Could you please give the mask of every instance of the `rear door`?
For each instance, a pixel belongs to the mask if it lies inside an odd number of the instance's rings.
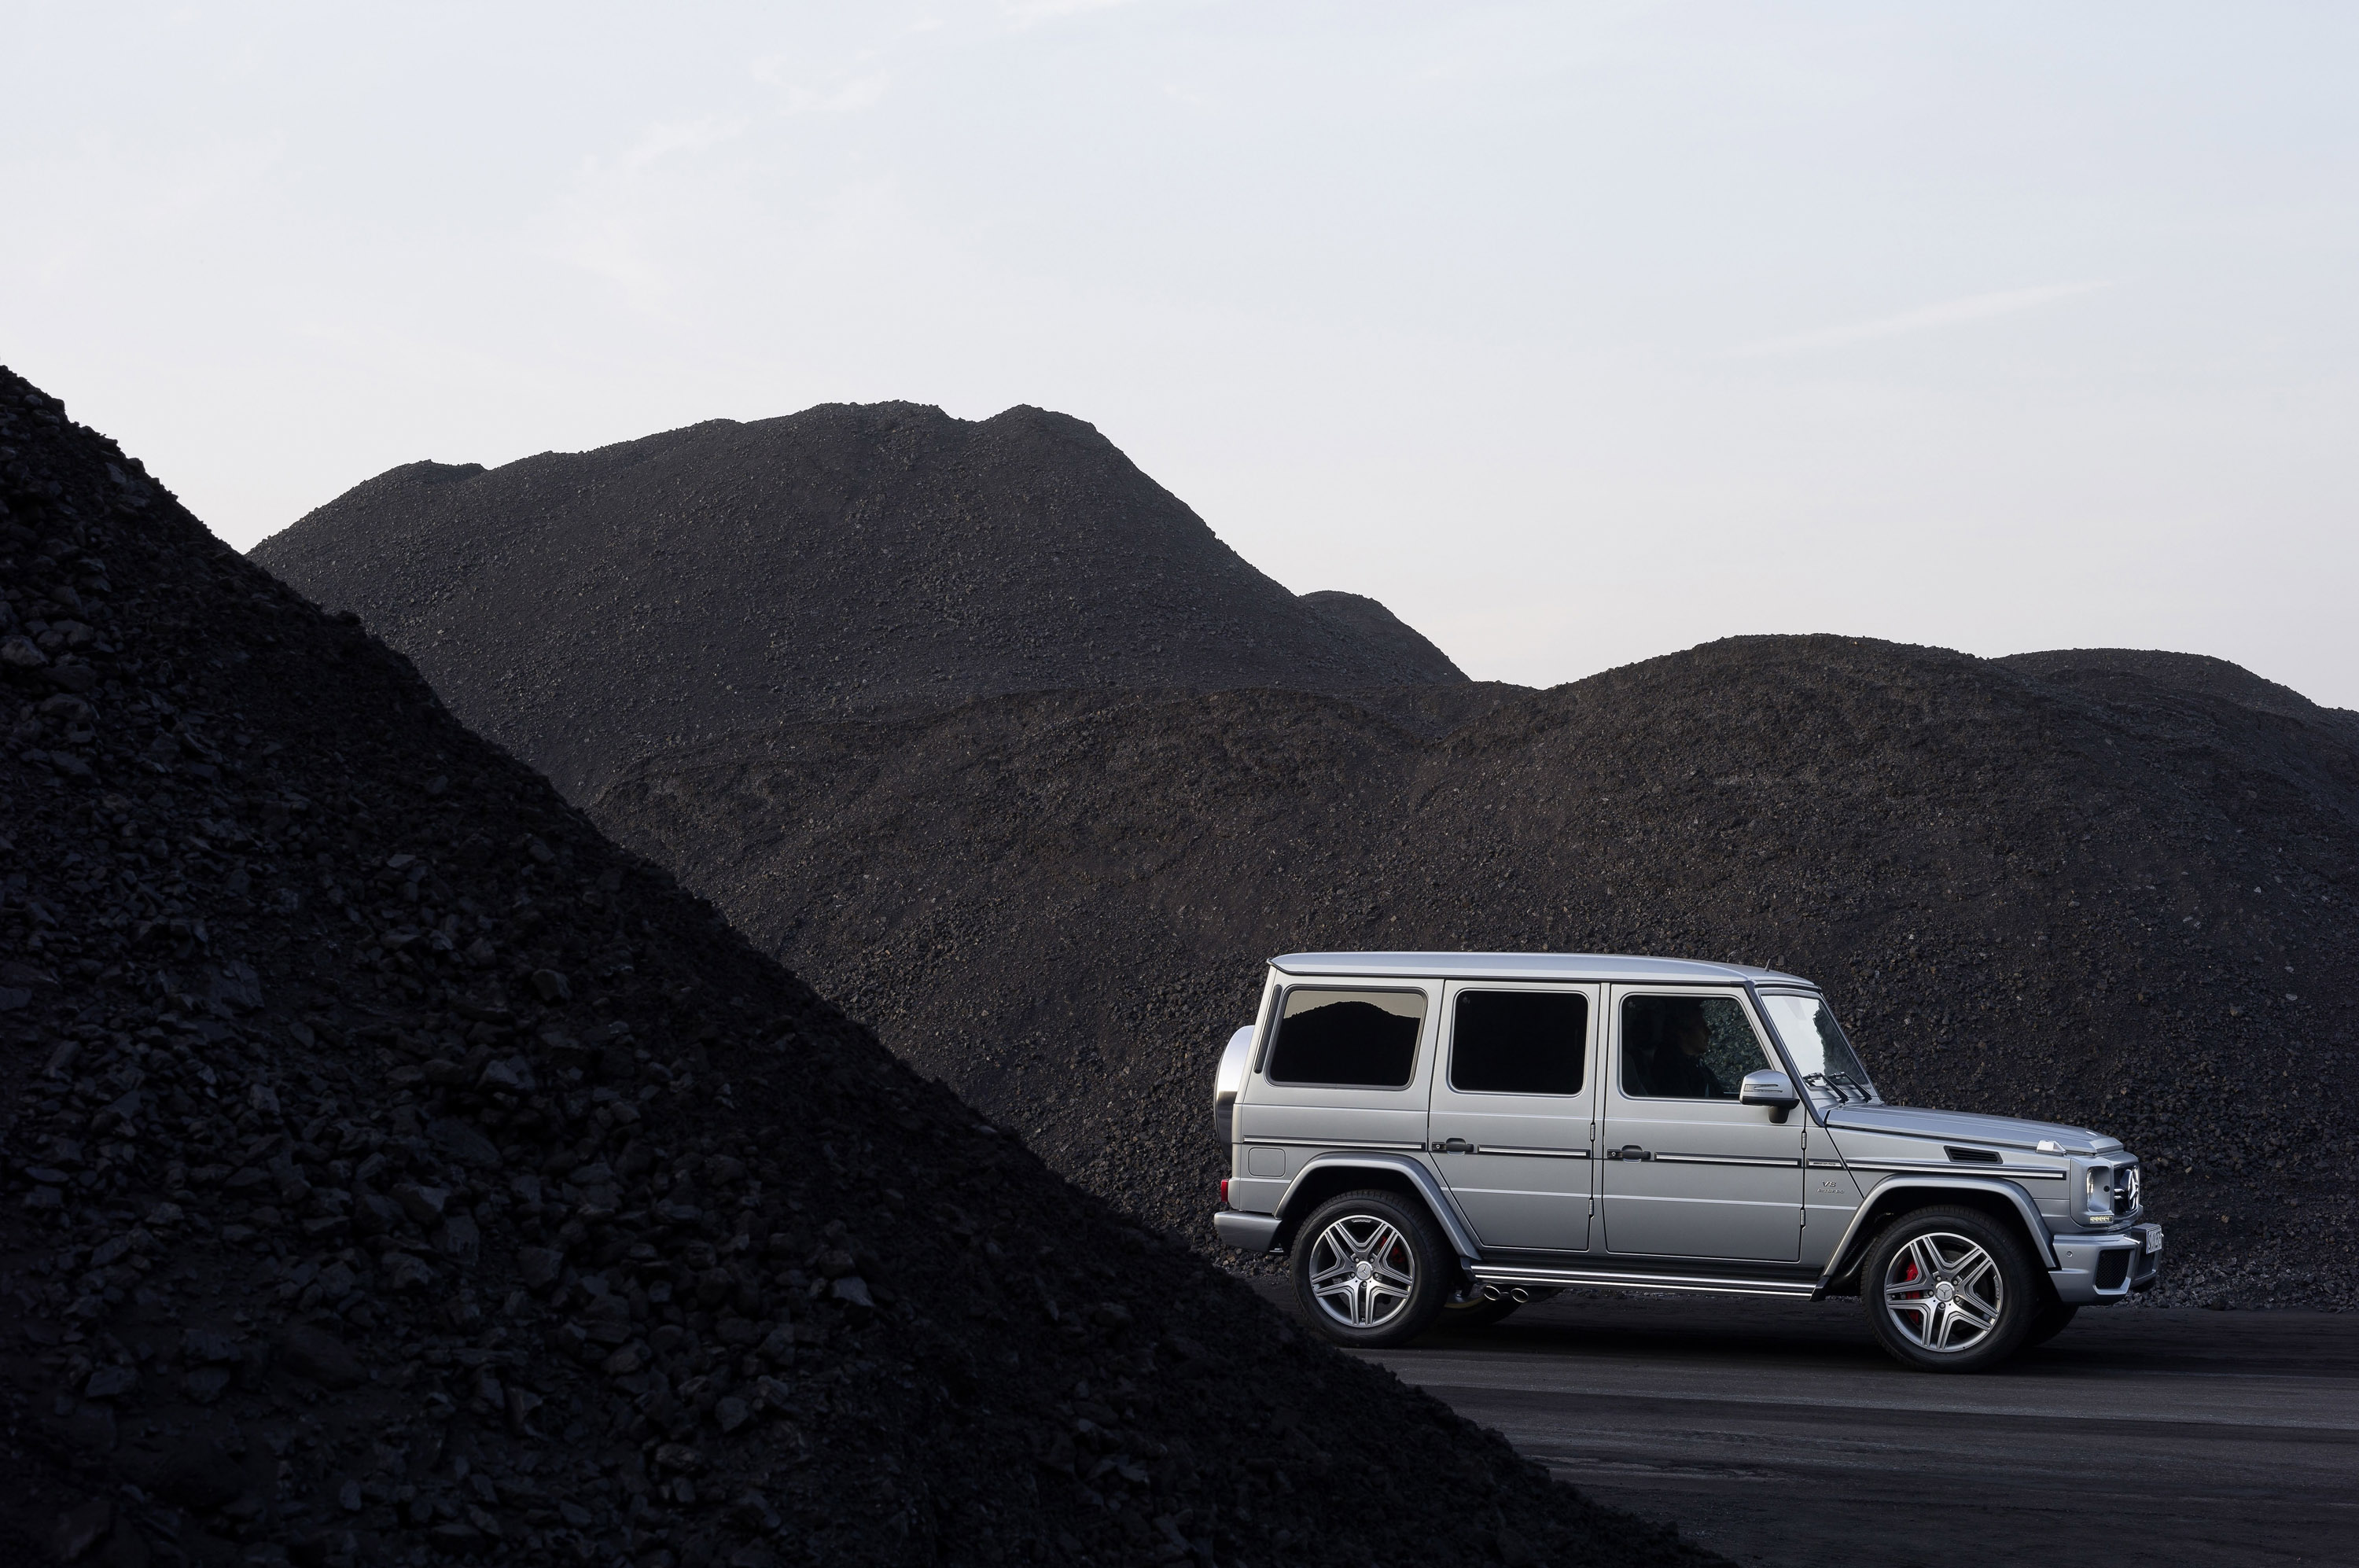
[[[1739,1105],[1737,1092],[1745,1073],[1778,1065],[1740,988],[1610,987],[1613,1071],[1603,1093],[1604,1134],[1599,1169],[1605,1248],[1619,1255],[1791,1262],[1799,1258],[1804,1195],[1803,1137],[1809,1112],[1797,1108],[1781,1125],[1767,1107]]]
[[[1441,1050],[1434,1071],[1429,1126],[1430,1157],[1486,1252],[1502,1249],[1582,1253],[1591,1246],[1599,987],[1453,981],[1445,988]]]

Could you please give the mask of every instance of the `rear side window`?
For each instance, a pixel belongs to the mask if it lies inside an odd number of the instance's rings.
[[[1568,1095],[1579,1093],[1584,1082],[1588,1000],[1582,993],[1461,992],[1454,1005],[1450,1085],[1459,1092]]]
[[[1266,1074],[1272,1083],[1388,1089],[1406,1088],[1412,1076],[1427,1001],[1421,992],[1295,988],[1287,993]]]

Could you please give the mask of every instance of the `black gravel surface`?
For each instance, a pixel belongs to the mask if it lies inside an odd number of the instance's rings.
[[[749,1568],[774,1563],[1666,1563],[1704,1560],[1664,1530],[1594,1506],[1390,1375],[1304,1341],[1241,1285],[1051,1174],[1016,1141],[899,1061],[654,867],[604,840],[543,780],[458,724],[404,659],[222,547],[137,463],[16,376],[0,376],[0,1560],[141,1563],[501,1562]]]
[[[2161,1300],[2200,1303],[2359,1305],[2350,1170],[2359,1152],[2359,722],[2212,659],[2094,650],[1988,661],[1946,651],[1826,637],[1723,641],[1541,693],[1481,686],[1361,699],[1289,692],[1039,695],[849,723],[814,718],[644,761],[589,806],[612,833],[663,863],[918,1063],[1019,1129],[1050,1163],[1129,1211],[1206,1246],[1222,1157],[1207,1133],[1211,1072],[1222,1041],[1250,1017],[1265,959],[1285,950],[1440,948],[1651,953],[1767,964],[1821,981],[1892,1099],[2060,1119],[2118,1134],[2147,1160],[2150,1207],[2173,1236]]]
[[[368,481],[255,548],[255,558],[330,610],[357,612],[371,630],[410,657],[460,717],[549,775],[576,799],[605,781],[618,759],[798,712],[940,702],[1006,691],[1091,686],[1339,689],[1463,680],[1448,658],[1373,600],[1338,592],[1297,596],[1253,568],[1087,423],[1025,407],[974,423],[919,405],[825,406],[757,423],[711,422],[584,453],[547,453],[497,468],[414,463]]]

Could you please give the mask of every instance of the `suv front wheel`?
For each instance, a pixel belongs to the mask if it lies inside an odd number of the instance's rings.
[[[2014,1232],[1976,1209],[1943,1206],[1916,1210],[1895,1222],[1872,1245],[1861,1272],[1861,1294],[1873,1330],[1884,1348],[1903,1364],[1924,1371],[1980,1371],[2015,1352],[2044,1306],[2032,1262]]]
[[[1311,1324],[1325,1337],[1342,1345],[1363,1348],[1400,1345],[1424,1332],[1442,1311],[1459,1269],[1421,1205],[1384,1190],[1368,1190],[1344,1193],[1321,1205],[1301,1225],[1293,1251],[1291,1271],[1299,1303]]]

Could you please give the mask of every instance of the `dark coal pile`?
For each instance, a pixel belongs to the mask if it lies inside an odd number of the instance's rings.
[[[591,806],[613,833],[666,864],[913,1060],[1015,1127],[1054,1165],[1136,1214],[1206,1245],[1220,1157],[1204,1132],[1212,1064],[1230,1029],[1249,1020],[1263,960],[1286,950],[1412,948],[1641,952],[1766,962],[1823,983],[1891,1098],[2060,1119],[2118,1133],[2147,1159],[2149,1203],[2173,1236],[2166,1299],[2232,1304],[2357,1302],[2350,1170],[2358,1152],[2359,715],[2324,710],[2221,661],[2160,654],[2058,653],[1993,662],[1938,650],[1817,637],[1725,641],[1541,693],[1474,690],[1429,708],[1274,691],[1180,698],[1085,693],[978,702],[934,715],[800,724],[648,761]]]
[[[348,610],[416,663],[460,716],[551,777],[578,800],[639,754],[804,711],[940,703],[989,693],[1091,686],[1199,691],[1269,686],[1326,691],[1464,679],[1444,655],[1374,601],[1343,593],[1297,596],[1257,572],[1087,423],[1028,407],[972,423],[919,405],[828,406],[752,424],[715,421],[586,453],[540,455],[495,469],[415,463],[370,480],[255,548],[255,558],[330,610]]]
[[[733,933],[712,909],[602,838],[542,781],[451,719],[407,662],[216,543],[130,458],[0,371],[0,681],[10,725],[0,767],[0,1389],[6,1405],[0,1559],[139,1563],[528,1562],[747,1567],[774,1563],[1699,1562],[1665,1531],[1592,1506],[1384,1372],[1295,1339],[1244,1287],[1076,1191]]]

